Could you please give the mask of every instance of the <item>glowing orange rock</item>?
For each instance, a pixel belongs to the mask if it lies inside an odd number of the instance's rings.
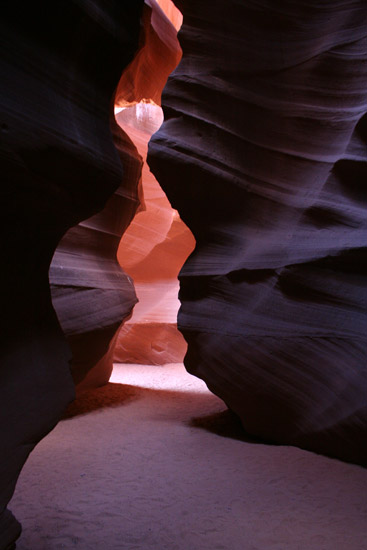
[[[160,364],[182,360],[187,347],[182,335],[176,330],[179,286],[177,276],[182,265],[194,246],[194,238],[170,204],[145,162],[142,173],[141,208],[121,240],[117,258],[126,272],[132,277],[139,300],[130,319],[125,323],[118,336],[114,354],[116,361]],[[177,31],[182,21],[182,15],[169,0],[158,1],[147,0],[144,10],[141,49],[121,78],[116,95],[116,120],[135,144],[142,158],[146,159],[148,141],[153,133],[158,130],[163,120],[162,110],[159,106],[161,93],[168,77],[181,58],[181,50],[177,37]]]
[[[146,0],[143,12],[143,26],[140,41],[140,50],[124,72],[119,83],[115,99],[115,105],[122,107],[148,98],[160,106],[161,93],[169,75],[179,63],[182,53],[177,37],[177,31],[182,21],[182,15],[172,3],[167,1],[157,3],[153,0]]]
[[[123,236],[118,253],[118,259],[123,268],[133,279],[139,302],[135,307],[132,316],[123,326],[118,336],[115,348],[115,360],[122,362],[159,364],[182,361],[186,348],[186,343],[176,327],[179,304],[178,297],[179,284],[177,277],[181,267],[194,246],[194,237],[173,209],[163,191],[145,163],[143,167],[142,186],[144,198],[144,208],[139,211]],[[162,121],[162,109],[154,104],[140,103],[131,108],[125,109],[116,115],[117,121],[130,136],[144,160],[147,153],[147,144],[152,133],[158,129]]]

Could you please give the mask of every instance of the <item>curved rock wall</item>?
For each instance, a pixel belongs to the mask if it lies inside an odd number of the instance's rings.
[[[173,209],[164,193],[145,162],[142,175],[142,187],[144,195],[144,208],[140,208],[121,240],[118,252],[118,259],[125,270],[132,277],[139,302],[135,307],[131,318],[125,323],[118,335],[114,353],[115,361],[125,363],[160,364],[182,362],[186,351],[186,343],[182,335],[177,329],[177,312],[179,308],[178,293],[179,285],[177,277],[180,269],[187,257],[194,247],[194,240],[191,233]],[[141,103],[123,110],[116,116],[117,121],[133,140],[143,158],[146,159],[147,145],[152,133],[158,129],[163,120],[162,108],[151,103]]]
[[[240,416],[246,431],[271,441],[295,445],[351,461],[365,462],[366,410],[366,186],[367,45],[365,36],[367,12],[365,1],[346,0],[273,2],[203,1],[176,1],[185,21],[179,36],[184,58],[169,80],[163,96],[165,123],[150,142],[148,163],[170,200],[196,238],[197,246],[181,271],[179,326],[188,342],[186,369],[198,376]]]
[[[177,38],[177,29],[174,24],[178,24],[181,14],[169,0],[165,0],[162,4],[154,0],[145,0],[142,18],[142,31],[140,37],[139,50],[133,61],[122,74],[116,93],[115,100],[116,105],[122,107],[137,103],[147,98],[160,106],[162,90],[170,73],[177,67],[181,57],[181,50]]]
[[[121,184],[113,196],[109,198],[102,211],[69,230],[60,242],[55,252],[50,269],[50,279],[52,299],[59,321],[71,347],[72,355],[72,374],[79,391],[107,383],[112,372],[115,338],[122,322],[129,317],[137,300],[132,279],[121,269],[116,257],[121,237],[132,219],[139,204],[138,187],[141,176],[142,160],[135,146],[117,124],[113,121],[114,142],[116,146],[124,169]]]
[[[52,307],[48,277],[49,267],[55,248],[67,229],[102,210],[107,200],[120,185],[124,168],[114,146],[110,129],[111,100],[123,69],[130,61],[138,45],[142,0],[109,2],[81,0],[65,2],[48,2],[6,2],[2,9],[1,31],[5,44],[1,64],[3,92],[1,103],[1,163],[3,178],[1,189],[1,226],[2,290],[1,299],[0,428],[1,447],[0,462],[0,549],[6,548],[19,532],[19,525],[5,509],[24,461],[34,446],[55,424],[74,393],[70,370],[70,353]],[[80,236],[87,235],[95,229],[88,224],[80,228]],[[110,280],[117,274],[107,261]],[[137,202],[129,196],[124,202],[130,204]],[[68,262],[68,276],[74,274]],[[88,256],[83,261],[83,268],[88,265]],[[74,238],[70,237],[71,247],[75,244]]]
[[[142,174],[141,205],[136,216],[122,237],[118,252],[118,260],[133,280],[139,301],[130,319],[125,323],[118,335],[114,353],[115,361],[126,363],[161,364],[182,361],[186,350],[186,343],[177,328],[178,292],[178,272],[194,245],[191,233],[173,209],[158,183],[144,161]],[[162,90],[170,73],[177,65],[181,57],[181,50],[177,37],[177,26],[183,17],[170,1],[164,0],[158,3],[153,0],[147,0],[144,8],[141,47],[138,54],[122,76],[116,96],[116,101],[119,106],[116,121],[133,141],[145,162],[148,142],[151,136],[161,126],[163,119],[162,110],[159,106]]]
[[[128,319],[137,300],[132,280],[120,267],[116,257],[121,237],[132,220],[140,203],[140,210],[144,209],[144,194],[140,178],[145,152],[139,136],[133,135],[134,144],[119,123],[112,119],[114,139],[124,168],[122,181],[117,191],[109,200],[101,212],[72,228],[59,243],[50,268],[50,278],[53,304],[64,332],[72,349],[72,372],[79,391],[108,382],[114,359],[123,360],[118,350],[128,348],[148,348],[146,334],[143,338],[135,331],[133,338],[126,327],[118,334],[121,322]],[[162,89],[169,74],[178,63],[181,56],[181,51],[176,37],[177,31],[155,0],[146,0],[143,8],[138,50],[131,63],[126,67],[117,86],[114,102],[116,106],[132,105],[146,98],[159,104]],[[129,266],[132,262],[129,249],[122,252],[120,247],[120,264]],[[145,235],[141,229],[140,242],[147,240],[151,228],[147,226]],[[114,349],[118,340],[118,349]],[[139,153],[135,144],[140,147]]]

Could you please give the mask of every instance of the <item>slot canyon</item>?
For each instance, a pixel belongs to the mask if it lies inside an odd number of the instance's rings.
[[[2,154],[0,428],[0,550],[112,549],[195,550],[363,550],[365,544],[367,436],[367,7],[364,0],[295,1],[83,0],[36,2],[5,2],[1,24],[5,45],[2,60],[1,150]],[[86,458],[93,450],[99,456],[94,488],[84,493],[73,514],[73,470],[85,482]],[[38,496],[60,500],[56,522],[39,526],[45,508],[28,504]],[[113,503],[127,506],[124,526],[113,518]],[[52,472],[60,473],[60,492],[52,493]],[[105,519],[100,525],[93,517],[93,500]],[[136,517],[137,533],[130,532],[130,517]],[[77,522],[88,509],[88,523]],[[127,471],[123,487],[116,482]],[[283,510],[298,509],[293,518]],[[51,458],[60,449],[59,462]]]

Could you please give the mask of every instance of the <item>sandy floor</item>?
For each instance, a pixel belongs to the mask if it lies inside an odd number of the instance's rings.
[[[236,424],[224,411],[225,405],[209,392],[203,383],[185,372],[182,365],[157,366],[116,365],[111,384],[79,400],[69,411],[69,415],[34,451],[22,474],[11,508],[23,524],[24,532],[16,550],[45,550],[66,549],[93,550],[285,550],[363,550],[367,548],[367,473],[361,468],[290,447],[265,445],[236,439],[238,432]]]

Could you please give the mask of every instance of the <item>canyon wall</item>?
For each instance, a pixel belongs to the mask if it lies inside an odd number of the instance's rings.
[[[186,351],[186,344],[182,335],[177,329],[177,320],[179,283],[177,277],[180,269],[194,246],[194,240],[190,232],[171,205],[145,162],[142,173],[143,207],[139,211],[121,239],[117,257],[121,265],[132,278],[139,301],[135,307],[131,318],[126,321],[118,334],[114,352],[115,361],[124,363],[161,364],[182,362]],[[158,129],[163,119],[161,107],[148,102],[142,102],[119,112],[116,116],[117,121],[133,140],[143,158],[146,159],[147,145],[152,133]]]
[[[358,463],[365,462],[366,410],[366,242],[367,44],[365,36],[367,9],[363,1],[340,0],[292,2],[176,1],[185,18],[179,38],[185,56],[168,82],[163,101],[166,122],[151,141],[149,163],[172,204],[196,237],[196,247],[181,272],[179,326],[189,345],[185,363],[189,371],[198,376],[240,416],[247,432],[269,441],[295,445]],[[159,103],[159,91],[180,56],[170,24],[149,0],[143,16],[144,32],[139,35],[143,1],[95,2],[75,0],[69,2],[6,4],[2,14],[2,32],[6,43],[2,63],[3,85],[1,134],[3,184],[1,190],[1,292],[0,437],[0,550],[16,537],[21,527],[6,509],[22,465],[35,445],[55,424],[74,394],[74,380],[93,385],[108,381],[117,329],[130,314],[136,299],[131,279],[120,270],[115,257],[121,236],[143,200],[139,185],[142,157],[113,119],[113,100],[118,81],[116,102],[123,107],[147,98]],[[156,245],[137,261],[124,257],[144,284],[146,273],[152,270],[150,251],[163,252]],[[175,256],[179,231],[172,215],[164,233],[169,245],[161,259]],[[167,69],[161,69],[160,58],[167,58]],[[136,65],[130,63],[137,50]]]
[[[137,315],[119,332],[120,325],[131,316],[134,304],[138,301],[132,280],[140,277],[133,266],[140,261],[150,245],[153,249],[157,242],[150,244],[150,235],[158,235],[164,216],[162,208],[157,212],[157,197],[155,196],[155,216],[148,216],[152,211],[150,204],[152,185],[163,201],[167,210],[171,210],[167,199],[145,164],[146,146],[152,132],[156,130],[162,121],[162,114],[158,115],[155,125],[145,124],[144,117],[133,116],[138,110],[162,111],[153,104],[159,104],[162,90],[169,74],[178,65],[181,55],[176,29],[166,15],[164,10],[176,21],[180,14],[170,3],[164,2],[163,9],[153,0],[146,0],[142,13],[138,50],[120,78],[114,98],[114,106],[123,110],[110,122],[115,144],[124,169],[119,187],[108,201],[102,211],[69,230],[58,245],[50,269],[50,278],[52,299],[58,318],[72,350],[72,373],[79,392],[108,382],[112,370],[113,360],[150,363],[155,355],[163,361],[172,359],[175,349],[181,349],[181,360],[186,344],[173,325],[176,321],[149,324],[144,320],[144,327],[137,322]],[[170,281],[162,280],[160,287],[160,302],[165,296],[170,303],[169,295],[178,294],[177,279],[173,289]],[[149,281],[150,290],[144,296],[152,297],[154,282],[151,264],[144,268],[145,281]],[[138,210],[138,215],[120,247],[120,240]],[[162,350],[171,349],[171,354],[157,349],[160,342],[150,345],[156,339],[165,340]],[[124,246],[129,240],[134,239],[134,246]],[[128,275],[119,266],[127,267]],[[147,305],[143,297],[141,305]],[[167,237],[164,231],[161,240]],[[141,101],[146,102],[135,107]]]
[[[121,237],[133,218],[139,205],[139,188],[141,176],[142,160],[135,146],[112,117],[111,124],[113,137],[123,168],[123,173],[119,187],[106,203],[102,211],[70,229],[60,241],[53,257],[49,273],[52,301],[63,331],[66,336],[72,352],[72,374],[79,391],[107,383],[112,371],[116,337],[122,322],[130,316],[137,299],[132,279],[121,269],[116,257]]]
[[[172,3],[166,0],[157,3],[153,0],[147,0],[143,11],[143,27],[139,52],[122,76],[116,95],[116,121],[133,141],[144,161],[140,193],[141,203],[139,210],[121,240],[117,256],[121,265],[132,278],[139,301],[130,319],[125,322],[118,335],[114,349],[114,361],[126,363],[162,364],[182,361],[186,351],[186,343],[177,328],[178,294],[178,272],[194,246],[194,240],[191,233],[173,209],[164,193],[145,162],[148,142],[152,134],[158,130],[164,118],[160,107],[161,93],[169,75],[178,64],[181,57],[181,50],[177,37],[177,28],[181,25],[182,16]]]
[[[37,442],[55,425],[68,402],[73,399],[74,386],[70,372],[71,354],[51,303],[48,271],[54,251],[67,230],[104,209],[126,209],[123,224],[127,224],[137,206],[137,191],[129,188],[117,191],[117,198],[108,200],[121,184],[125,175],[136,177],[141,161],[129,140],[121,140],[123,165],[114,145],[110,125],[113,120],[113,96],[123,70],[131,60],[138,46],[142,0],[110,2],[75,0],[71,2],[52,2],[6,3],[2,8],[1,29],[5,44],[1,65],[3,87],[1,117],[1,164],[3,179],[1,190],[1,295],[0,432],[1,444],[0,467],[0,549],[6,548],[19,534],[20,526],[6,508],[22,465]],[[111,250],[117,247],[116,234],[121,228],[121,223],[103,214],[73,231],[64,239],[55,258],[52,272],[56,302],[69,302],[67,285],[74,286],[74,309],[67,303],[67,314],[62,320],[74,335],[78,317],[83,318],[86,299],[93,298],[96,310],[101,311],[98,288],[104,299],[112,296],[109,285],[116,284],[128,289],[128,304],[120,304],[115,308],[126,314],[135,300],[129,281],[121,278],[111,261],[104,256],[94,261],[89,235]],[[102,321],[116,326],[118,316],[113,312],[103,314]],[[81,253],[80,239],[87,241],[86,252]],[[92,319],[93,330],[104,329]],[[105,343],[96,352],[103,355]],[[71,248],[64,254],[66,244]]]
[[[240,417],[247,432],[265,440],[294,445],[350,461],[365,462],[367,335],[366,316],[366,173],[367,49],[366,35],[367,11],[365,1],[292,2],[186,1],[176,1],[185,21],[179,35],[183,59],[168,81],[162,100],[165,122],[149,144],[148,163],[168,197],[196,238],[196,248],[181,270],[179,327],[189,344],[185,362],[188,371],[204,379],[210,389],[222,398]]]

